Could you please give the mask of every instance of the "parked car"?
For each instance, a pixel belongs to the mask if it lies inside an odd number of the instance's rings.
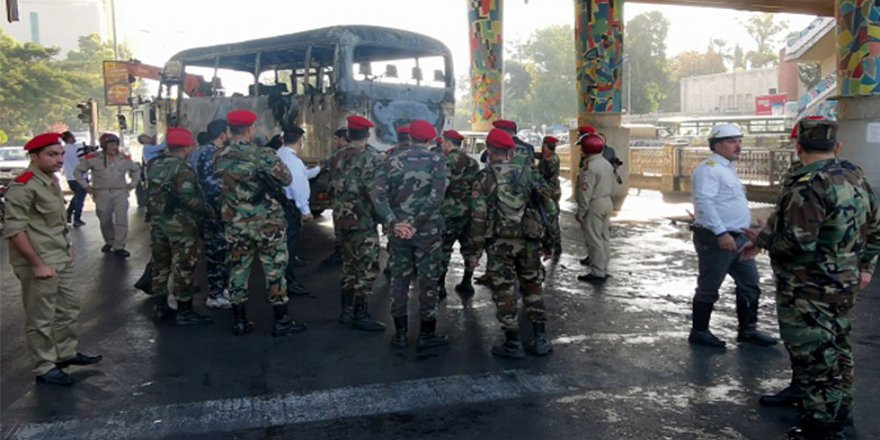
[[[5,146],[0,148],[0,184],[7,185],[14,178],[25,170],[29,165],[29,161],[26,152],[22,146]]]

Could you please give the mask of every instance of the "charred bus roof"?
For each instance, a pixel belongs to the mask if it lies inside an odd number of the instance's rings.
[[[311,48],[310,58],[314,63],[329,64],[334,62],[337,44],[356,46],[352,62],[369,61],[379,61],[414,57],[450,55],[449,49],[439,40],[412,32],[376,26],[355,25],[353,26],[334,26],[279,36],[184,50],[174,55],[171,59],[180,61],[189,66],[226,69],[253,73],[259,64],[261,71],[303,68],[308,50]]]

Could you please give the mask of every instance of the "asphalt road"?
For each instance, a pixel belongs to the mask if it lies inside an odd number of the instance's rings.
[[[439,329],[450,335],[451,346],[431,353],[393,352],[389,347],[391,331],[381,334],[362,333],[337,326],[339,268],[322,268],[316,263],[330,252],[332,227],[327,215],[304,228],[303,256],[314,263],[300,270],[300,279],[313,290],[313,296],[292,299],[292,317],[310,324],[307,333],[281,338],[270,337],[271,313],[257,269],[248,311],[258,328],[251,334],[236,338],[230,332],[232,317],[228,310],[210,311],[215,324],[200,328],[180,328],[151,322],[149,298],[132,287],[149,256],[148,227],[133,208],[128,260],[102,254],[97,221],[92,211],[83,216],[88,225],[73,231],[83,304],[81,351],[106,356],[96,367],[70,367],[77,384],[70,388],[35,386],[24,348],[20,286],[6,263],[7,242],[0,244],[2,263],[0,303],[0,422],[4,439],[341,439],[533,439],[556,438],[633,439],[780,439],[798,417],[794,409],[767,409],[756,404],[759,394],[783,388],[789,378],[787,355],[782,347],[736,346],[733,286],[727,282],[710,327],[730,345],[726,352],[690,347],[686,342],[696,270],[696,257],[685,226],[654,218],[685,209],[644,196],[630,198],[613,228],[611,280],[599,288],[576,281],[584,248],[569,213],[563,223],[565,255],[557,265],[547,265],[546,300],[549,316],[547,327],[556,349],[550,357],[511,361],[493,358],[487,349],[501,337],[488,290],[479,286],[472,308],[464,308],[454,293],[441,305]],[[880,281],[862,295],[853,313],[857,390],[853,439],[880,439],[880,400],[877,367],[880,356]],[[771,274],[765,255],[759,258],[763,290],[759,328],[777,335]],[[380,276],[371,303],[371,313],[389,324],[387,282]],[[451,289],[461,275],[462,260],[456,255],[449,270],[448,284]],[[411,336],[413,344],[418,325],[413,302]],[[203,294],[196,298],[197,309],[205,313]]]

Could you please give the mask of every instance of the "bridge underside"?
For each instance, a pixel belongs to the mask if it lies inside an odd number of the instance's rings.
[[[834,16],[834,2],[830,0],[739,0],[735,1],[727,0],[633,0],[634,3],[642,3],[683,6],[700,6],[775,13],[790,13],[809,14],[821,16]]]

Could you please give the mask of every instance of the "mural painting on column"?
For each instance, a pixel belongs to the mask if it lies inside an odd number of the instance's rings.
[[[576,23],[575,34],[577,45],[577,69],[578,90],[580,95],[579,113],[612,113],[621,111],[621,92],[623,49],[623,25],[622,18],[623,0],[576,0]]]
[[[880,4],[872,0],[839,0],[837,19],[838,32],[840,91],[842,96],[862,96],[880,94]]]
[[[471,81],[474,109],[472,124],[475,129],[487,130],[493,120],[498,119],[501,105],[503,60],[502,46],[502,21],[501,0],[469,0],[469,13],[471,60]]]

